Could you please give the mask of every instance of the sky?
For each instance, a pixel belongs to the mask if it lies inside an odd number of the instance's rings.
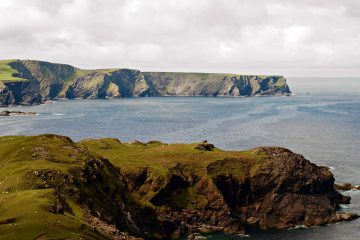
[[[172,71],[217,72],[251,74],[278,74],[291,77],[304,76],[318,77],[323,76],[337,76],[360,77],[360,0],[165,0],[0,0],[0,59],[32,59],[71,64],[81,68],[99,68],[122,67],[134,68],[146,71]]]

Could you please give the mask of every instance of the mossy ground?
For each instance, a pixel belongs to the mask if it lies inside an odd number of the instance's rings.
[[[97,139],[80,141],[78,144],[85,146],[92,152],[105,157],[113,164],[121,168],[123,172],[130,171],[143,167],[149,168],[160,175],[166,175],[170,169],[179,163],[191,166],[192,170],[202,172],[206,171],[206,166],[215,161],[228,158],[237,159],[243,159],[254,165],[264,156],[259,154],[257,150],[241,151],[226,151],[216,148],[211,151],[206,151],[195,149],[198,143],[188,144],[184,144],[180,143],[176,144],[169,144],[158,142],[144,144],[135,142],[125,143],[120,143],[119,141],[109,138],[111,139]]]
[[[17,60],[0,60],[0,82],[14,82],[29,81],[26,79],[21,78],[17,77],[15,77],[12,75],[18,73],[18,71],[17,70],[12,68],[9,64]]]
[[[83,166],[86,161],[95,157],[99,159],[104,158],[108,159],[115,167],[119,167],[122,173],[126,174],[139,169],[148,168],[148,177],[155,179],[165,179],[172,169],[179,164],[183,165],[182,171],[194,172],[200,176],[207,174],[208,166],[212,166],[210,174],[236,174],[239,178],[243,177],[244,162],[248,166],[255,166],[267,157],[257,150],[241,151],[225,151],[216,148],[211,151],[195,149],[196,144],[167,144],[156,141],[145,143],[138,142],[122,143],[118,140],[110,138],[85,140],[75,143],[66,137],[54,135],[24,136],[14,136],[0,137],[0,239],[81,239],[102,239],[103,235],[95,231],[83,218],[84,208],[71,198],[65,199],[73,211],[62,214],[53,214],[49,210],[56,200],[54,188],[41,183],[42,179],[34,180],[37,172],[49,170],[63,174],[72,174],[71,169]],[[192,209],[193,205],[189,203],[189,199],[205,205],[207,200],[202,196],[197,195],[191,185],[177,194],[170,196],[173,205],[182,208]],[[139,195],[137,191],[132,194],[132,199],[142,206],[154,207],[149,200],[155,193],[150,191],[145,196]],[[88,194],[96,194],[96,191],[87,188]],[[59,184],[57,178],[54,184]]]
[[[57,214],[50,213],[50,208],[55,200],[54,189],[49,188],[43,189],[36,189],[35,183],[29,182],[28,175],[33,173],[42,169],[51,169],[61,172],[65,172],[72,167],[83,164],[87,157],[86,153],[80,151],[73,147],[71,142],[66,138],[49,135],[43,135],[36,137],[23,137],[13,136],[0,138],[0,222],[9,219],[13,219],[12,223],[4,224],[0,224],[0,239],[79,239],[83,237],[86,239],[101,239],[102,236],[92,231],[92,228],[82,220],[82,209],[78,206],[70,201],[72,207],[73,213]]]

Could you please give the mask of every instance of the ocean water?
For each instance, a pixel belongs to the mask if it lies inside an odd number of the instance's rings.
[[[11,110],[31,111],[38,112],[37,116],[17,116],[0,118],[0,135],[34,135],[44,133],[55,133],[69,136],[76,140],[87,138],[116,137],[123,141],[138,140],[142,141],[159,140],[170,143],[177,142],[197,142],[205,139],[223,149],[241,150],[264,145],[285,147],[303,155],[314,163],[331,167],[337,182],[349,182],[360,185],[360,93],[355,91],[306,93],[306,89],[297,88],[303,90],[294,96],[288,97],[217,98],[193,97],[176,97],[134,98],[111,100],[85,100],[57,101],[53,103],[28,107],[16,107]],[[208,239],[296,239],[360,239],[360,220],[313,228],[265,232],[249,229],[249,236],[228,236],[221,234],[210,234]],[[341,210],[360,213],[360,192],[353,191],[345,193],[351,196],[354,203]]]

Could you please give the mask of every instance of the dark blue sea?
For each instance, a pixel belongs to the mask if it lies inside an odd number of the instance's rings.
[[[338,183],[350,182],[360,186],[360,86],[350,80],[347,88],[340,88],[336,85],[347,81],[331,83],[327,89],[323,84],[313,85],[312,80],[292,79],[294,95],[289,97],[251,97],[239,98],[171,97],[133,98],[110,100],[61,100],[38,106],[13,108],[13,110],[30,111],[38,112],[37,116],[0,117],[0,135],[34,135],[42,133],[55,133],[69,136],[76,140],[87,138],[116,137],[123,141],[137,140],[146,141],[155,139],[170,143],[179,142],[197,142],[205,139],[222,149],[241,150],[263,145],[285,147],[303,155],[314,163],[331,167]],[[210,234],[207,239],[270,239],[285,240],[298,239],[304,240],[317,239],[321,240],[340,239],[360,239],[360,220],[355,221],[305,229],[294,229],[281,231],[265,232],[249,228],[249,236],[228,236],[221,234]],[[352,196],[352,203],[341,210],[360,213],[360,192],[351,191],[345,193]]]

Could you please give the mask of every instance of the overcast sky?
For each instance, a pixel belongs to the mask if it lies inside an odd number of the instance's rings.
[[[0,59],[12,58],[45,60],[56,62],[67,63],[84,68],[125,67],[157,71],[195,71],[266,74],[282,74],[288,76],[360,76],[360,0],[195,0],[0,0]]]

